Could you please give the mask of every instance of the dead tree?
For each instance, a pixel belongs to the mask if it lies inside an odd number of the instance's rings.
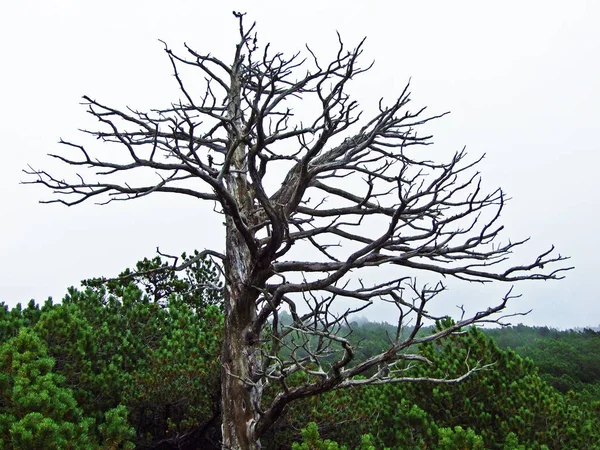
[[[424,124],[443,115],[424,117],[424,109],[409,109],[409,86],[390,104],[380,100],[377,112],[364,120],[347,90],[351,80],[370,68],[358,65],[363,43],[348,51],[340,38],[337,55],[325,65],[310,51],[289,57],[258,46],[253,26],[245,28],[242,14],[237,13],[240,37],[231,64],[187,47],[184,57],[164,46],[183,98],[166,108],[143,112],[127,108],[117,109],[85,96],[88,112],[100,121],[100,130],[85,132],[123,151],[120,161],[105,161],[97,151],[62,139],[70,154],[50,156],[87,171],[68,181],[41,170],[25,170],[32,178],[25,182],[45,185],[57,195],[47,203],[77,204],[90,199],[103,204],[118,200],[132,200],[157,192],[184,195],[214,203],[216,211],[224,216],[226,231],[225,253],[217,249],[201,251],[197,258],[210,256],[219,260],[225,275],[224,301],[225,325],[221,362],[223,449],[258,449],[261,437],[291,401],[355,385],[411,381],[408,366],[428,361],[413,350],[416,344],[442,338],[470,324],[494,320],[505,307],[511,291],[496,305],[470,316],[464,315],[451,326],[425,338],[417,332],[432,317],[427,304],[444,289],[444,284],[418,286],[414,276],[418,272],[476,282],[559,279],[568,268],[559,263],[566,259],[551,249],[525,264],[514,265],[507,260],[512,251],[527,240],[500,242],[503,227],[497,224],[505,201],[502,190],[484,193],[475,167],[480,159],[469,160],[463,149],[444,163],[430,160],[423,154],[431,136],[417,134]],[[349,316],[376,301],[391,302],[399,311],[398,329],[386,352],[359,363],[353,361],[354,350],[346,334]],[[184,82],[187,68],[206,79],[202,95],[195,96]],[[363,281],[363,272],[388,266],[391,279],[380,284]],[[140,168],[152,169],[157,178],[150,184],[137,184],[134,172]],[[300,104],[313,112],[312,118],[301,120],[294,115]],[[278,312],[288,310],[294,321],[290,324],[280,324]],[[264,390],[270,389],[269,402],[263,399]],[[465,376],[479,369],[465,367]]]

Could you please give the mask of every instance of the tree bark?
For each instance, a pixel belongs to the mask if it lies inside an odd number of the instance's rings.
[[[260,448],[260,444],[256,442],[253,436],[254,424],[256,420],[254,408],[254,388],[246,382],[251,379],[252,364],[256,356],[256,344],[248,332],[248,324],[252,323],[255,316],[255,296],[245,285],[244,278],[248,273],[250,260],[247,249],[239,233],[228,218],[227,248],[228,268],[226,275],[228,279],[225,297],[225,334],[229,338],[224,340],[222,352],[222,370],[221,375],[222,395],[223,449],[248,450]]]
[[[257,339],[252,336],[251,327],[256,317],[256,301],[259,295],[252,282],[253,256],[248,244],[248,239],[254,239],[253,232],[246,227],[244,236],[240,228],[245,227],[246,223],[236,222],[232,216],[226,212],[226,257],[225,270],[226,282],[224,312],[225,316],[224,329],[224,341],[222,351],[221,383],[222,387],[222,423],[223,449],[242,450],[254,450],[260,448],[260,443],[253,435],[254,425],[258,419],[255,405],[260,403],[260,393],[253,384],[249,382],[252,378],[252,369],[258,355]],[[250,187],[246,174],[246,146],[241,137],[243,122],[241,107],[241,85],[242,43],[238,44],[232,68],[228,99],[229,139],[229,147],[230,164],[225,169],[224,179],[229,193],[243,222],[247,222],[253,211],[253,200],[250,194]]]

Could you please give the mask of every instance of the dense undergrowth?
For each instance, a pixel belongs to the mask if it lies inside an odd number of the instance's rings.
[[[0,305],[0,448],[11,449],[175,449],[202,449],[219,448],[219,355],[223,320],[217,292],[204,287],[219,284],[218,272],[209,262],[199,262],[180,278],[172,274],[152,272],[163,264],[161,260],[143,260],[136,269],[149,275],[135,276],[128,270],[123,281],[87,280],[81,290],[71,289],[59,305],[49,300],[41,306],[32,301],[25,307]],[[566,332],[521,326],[485,332],[474,328],[418,350],[434,364],[405,367],[407,375],[448,379],[459,376],[470,368],[487,366],[459,384],[401,383],[340,390],[292,404],[261,443],[265,449],[437,449],[595,449],[600,441],[600,334],[591,330]],[[352,338],[358,349],[357,358],[367,358],[388,346],[389,324],[353,324]]]

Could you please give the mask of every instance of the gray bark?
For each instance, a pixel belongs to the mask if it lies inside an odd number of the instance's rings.
[[[252,336],[250,325],[254,323],[256,316],[256,302],[259,292],[253,288],[253,270],[256,262],[247,243],[248,238],[254,240],[253,232],[248,229],[245,239],[231,217],[226,216],[226,244],[225,275],[227,280],[224,299],[225,326],[224,334],[228,338],[224,340],[221,358],[222,362],[221,384],[222,390],[222,422],[223,448],[230,449],[251,450],[260,448],[260,443],[253,435],[254,426],[258,418],[255,405],[260,404],[260,393],[247,381],[253,378],[252,368],[255,364],[258,356],[257,339]],[[242,219],[245,223],[253,212],[254,204],[246,174],[246,146],[242,139],[244,126],[241,105],[241,73],[243,42],[237,46],[231,74],[228,99],[229,141],[228,156],[231,162],[224,175],[225,185]]]

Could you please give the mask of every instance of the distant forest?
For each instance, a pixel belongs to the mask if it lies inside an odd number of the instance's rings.
[[[566,394],[570,391],[576,392],[584,397],[586,401],[600,401],[600,332],[590,328],[563,331],[546,327],[531,327],[520,324],[515,326],[479,330],[501,349],[513,351],[522,358],[531,360],[536,367],[542,379],[561,393]],[[368,357],[385,347],[386,337],[395,332],[395,326],[387,323],[364,322],[352,324],[354,337],[357,341],[369,342],[365,347],[363,343],[363,357]]]
[[[98,279],[84,281],[81,289],[72,288],[59,304],[49,301],[10,308],[0,303],[0,449],[219,449],[219,357],[223,319],[219,296],[196,287],[219,277],[214,267],[206,261],[180,278],[169,272],[137,277],[125,270],[125,281]],[[421,345],[419,352],[431,365],[405,363],[395,368],[399,383],[339,390],[296,402],[283,413],[273,431],[261,441],[264,449],[327,450],[432,449],[443,450],[476,449],[600,449],[600,333],[593,330],[565,331],[520,325],[496,330],[467,329],[436,344]],[[387,348],[397,329],[387,323],[350,323],[345,330],[357,350],[357,364]],[[401,383],[403,376],[453,379],[475,366],[481,369],[459,384]],[[143,272],[162,265],[159,258],[139,262],[137,270]],[[308,375],[298,373],[293,383],[302,384]],[[423,328],[419,333],[430,333],[435,330]],[[287,339],[300,339],[291,332]]]

